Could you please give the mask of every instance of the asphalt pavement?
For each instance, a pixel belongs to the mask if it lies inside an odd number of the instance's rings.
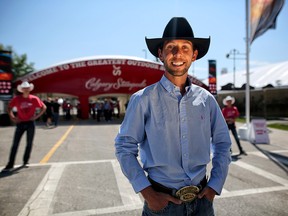
[[[140,194],[135,194],[129,183],[123,175],[114,154],[114,140],[120,125],[121,119],[115,119],[110,122],[98,122],[94,120],[81,120],[61,121],[58,127],[47,128],[42,122],[38,122],[29,167],[21,166],[23,153],[25,146],[25,137],[23,137],[19,147],[14,171],[9,173],[0,173],[0,216],[87,216],[100,215],[104,216],[129,215],[141,215],[143,200]],[[261,216],[265,215],[274,216],[288,215],[288,131],[269,129],[270,144],[252,144],[241,139],[241,143],[248,156],[238,155],[238,149],[232,136],[233,161],[230,166],[229,174],[221,196],[217,196],[214,202],[215,214],[221,216]],[[0,128],[0,169],[2,170],[7,162],[15,127],[9,126]],[[236,125],[240,127],[241,123]]]

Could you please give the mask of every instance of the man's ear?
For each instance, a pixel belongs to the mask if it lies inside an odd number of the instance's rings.
[[[162,51],[159,47],[158,52],[158,57],[163,63],[163,58]]]
[[[194,50],[192,57],[192,61],[195,61],[197,58],[198,54],[198,50]]]

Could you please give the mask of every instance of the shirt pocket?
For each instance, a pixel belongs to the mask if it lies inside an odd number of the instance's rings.
[[[195,141],[202,144],[204,148],[209,148],[211,135],[211,131],[210,114],[209,107],[208,107],[201,104],[197,106],[192,105],[190,110],[189,112],[188,119],[190,123],[189,126],[189,131],[190,135],[189,137],[192,141],[193,142]]]
[[[177,122],[178,114],[178,108],[177,103],[166,103],[163,101],[158,101],[158,103],[154,103],[152,108],[151,109],[151,113],[150,118],[151,123],[155,128],[160,130],[164,130],[169,129],[165,127],[169,127],[172,124]]]

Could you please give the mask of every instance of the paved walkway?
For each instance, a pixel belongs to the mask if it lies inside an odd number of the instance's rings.
[[[110,123],[90,121],[63,122],[59,127],[48,129],[43,125],[38,124],[32,155],[29,168],[24,168],[20,166],[25,144],[25,139],[21,142],[16,163],[17,169],[10,175],[0,175],[0,216],[87,216],[100,215],[104,216],[129,215],[140,216],[143,203],[143,199],[139,194],[135,194],[127,180],[123,175],[114,154],[114,138],[119,128],[120,119]],[[215,199],[215,209],[216,215],[225,216],[259,216],[267,215],[271,216],[288,215],[287,205],[288,195],[288,174],[286,169],[288,165],[288,132],[274,129],[269,129],[270,144],[258,144],[254,145],[247,141],[240,141],[248,154],[247,156],[237,155],[238,150],[232,136],[233,161],[230,167],[229,174],[222,195]],[[15,127],[0,128],[0,170],[6,163]],[[277,161],[271,160],[271,156]],[[237,124],[238,128],[243,125]]]

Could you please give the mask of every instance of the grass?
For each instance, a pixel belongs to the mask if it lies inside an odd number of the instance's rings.
[[[278,129],[288,131],[288,124],[274,123],[267,123],[267,127],[270,128]],[[240,123],[246,123],[246,119],[244,118],[237,118],[236,121]]]
[[[246,123],[246,119],[244,118],[237,118],[236,121],[240,123]]]
[[[272,124],[268,124],[267,126],[271,128],[277,129],[284,130],[288,131],[288,125],[286,124],[274,123]]]

